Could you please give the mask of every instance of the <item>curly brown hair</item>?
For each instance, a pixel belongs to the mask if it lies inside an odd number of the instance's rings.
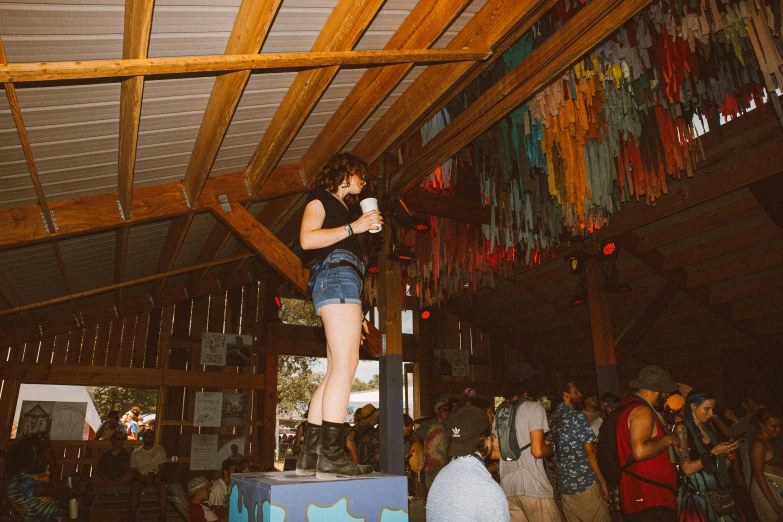
[[[314,185],[323,188],[333,194],[353,175],[358,175],[362,180],[366,180],[367,168],[367,164],[357,157],[347,153],[340,153],[330,158],[317,175]],[[358,199],[356,195],[351,195],[344,198],[348,202],[353,202]]]

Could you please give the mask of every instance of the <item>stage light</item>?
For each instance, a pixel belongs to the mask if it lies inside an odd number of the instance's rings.
[[[429,221],[412,214],[403,200],[399,198],[394,198],[382,205],[382,209],[384,207],[390,210],[395,221],[401,227],[410,230],[412,229],[421,232],[429,230],[430,226]]]
[[[584,265],[586,258],[586,253],[582,251],[579,251],[566,258],[566,262],[569,263],[569,267],[572,275],[578,275],[584,272]]]
[[[612,260],[616,259],[619,254],[619,251],[617,245],[614,241],[605,241],[601,246],[600,256],[605,260]]]
[[[402,244],[396,244],[386,259],[397,262],[406,263],[412,261],[415,257],[414,253],[406,246]]]

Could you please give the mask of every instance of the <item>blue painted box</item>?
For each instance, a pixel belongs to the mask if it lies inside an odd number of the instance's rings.
[[[407,477],[379,473],[363,478],[326,480],[317,480],[314,475],[298,477],[294,471],[284,472],[254,473],[236,473],[231,476],[230,522],[352,522],[356,521],[377,522],[408,522]]]

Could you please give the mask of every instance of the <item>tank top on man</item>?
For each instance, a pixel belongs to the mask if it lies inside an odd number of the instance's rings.
[[[635,409],[641,407],[647,408],[651,407],[638,396],[632,396],[625,400],[617,419],[617,443],[620,465],[625,466],[628,462],[633,462],[622,475],[620,483],[620,496],[623,513],[635,513],[652,507],[663,506],[676,511],[678,507],[676,492],[677,472],[670,459],[669,451],[664,450],[653,458],[641,461],[634,461],[631,450],[628,418]],[[664,436],[666,432],[656,413],[653,417],[657,433],[651,440],[656,440]],[[638,403],[625,406],[630,401]]]
[[[314,200],[320,201],[324,208],[326,214],[321,229],[331,229],[341,227],[354,221],[359,216],[355,206],[350,206],[346,208],[337,197],[321,187],[317,187],[310,192],[307,203]],[[358,258],[362,259],[362,251],[358,236],[355,234],[327,247],[314,250],[316,256],[316,260],[320,261],[324,259],[333,251],[339,249],[347,250],[352,253]]]

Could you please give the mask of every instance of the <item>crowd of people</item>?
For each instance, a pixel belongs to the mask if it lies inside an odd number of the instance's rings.
[[[436,403],[432,418],[421,424],[416,432],[424,447],[425,460],[422,481],[427,491],[426,509],[428,522],[494,521],[567,522],[585,521],[726,522],[783,520],[783,445],[780,439],[781,415],[760,386],[747,391],[741,416],[724,407],[718,412],[714,396],[707,390],[675,383],[666,369],[649,365],[628,383],[633,392],[623,399],[612,393],[582,393],[577,383],[566,379],[557,388],[554,406],[548,415],[533,386],[534,378],[521,381],[505,395],[514,410],[513,425],[518,457],[501,457],[502,437],[509,438],[493,415],[494,409],[475,397],[475,390],[466,390],[464,406],[443,399]]]

